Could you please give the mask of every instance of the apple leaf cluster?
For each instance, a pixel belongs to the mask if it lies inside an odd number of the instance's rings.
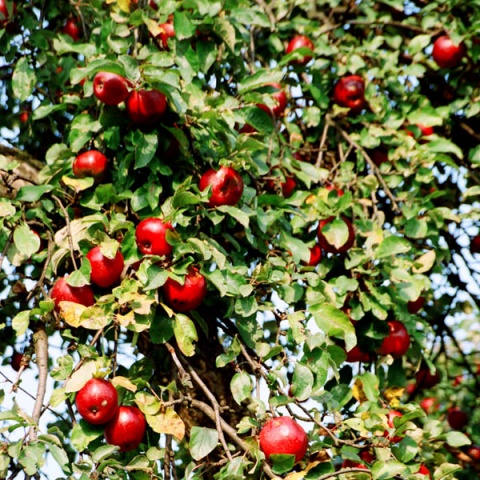
[[[480,99],[480,8],[476,1],[217,0],[138,0],[55,2],[0,0],[0,322],[3,389],[0,398],[0,478],[50,477],[53,462],[57,478],[128,480],[280,478],[469,479],[480,473],[480,324],[479,229]],[[25,393],[33,402],[28,408],[17,401]]]

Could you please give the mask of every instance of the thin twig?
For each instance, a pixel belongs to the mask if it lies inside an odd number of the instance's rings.
[[[64,215],[67,228],[67,235],[70,251],[71,256],[74,269],[76,270],[78,269],[75,258],[74,251],[73,240],[71,230],[71,226],[69,216],[67,211],[60,199],[56,196],[52,194],[52,197],[57,203],[62,211]]]

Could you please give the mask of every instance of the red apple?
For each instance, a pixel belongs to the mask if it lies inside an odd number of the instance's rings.
[[[161,41],[162,45],[165,50],[169,50],[168,41],[169,38],[175,37],[175,32],[174,27],[172,23],[164,23],[159,25],[160,30],[161,28],[161,33],[160,33],[156,36],[159,37]]]
[[[105,438],[108,444],[119,446],[121,452],[126,452],[137,448],[140,444],[144,436],[146,429],[146,421],[142,412],[136,406],[120,406],[117,410],[113,418],[106,424],[104,432]]]
[[[421,137],[429,136],[433,134],[434,132],[434,128],[430,126],[426,126],[422,124],[416,124],[416,128],[417,127],[420,129],[421,133]],[[415,135],[414,134],[411,130],[407,129],[406,131],[407,135],[412,137]]]
[[[406,328],[401,322],[394,320],[388,321],[389,333],[384,339],[378,351],[379,355],[391,355],[395,358],[399,358],[406,353],[410,345],[410,336]]]
[[[322,257],[322,250],[319,244],[317,242],[314,246],[309,249],[310,251],[310,257],[308,263],[305,263],[306,266],[314,266],[318,265],[321,261]]]
[[[118,407],[118,396],[117,391],[111,382],[100,378],[91,378],[78,392],[76,396],[76,406],[79,413],[88,423],[96,425],[104,424],[111,420],[117,411]]]
[[[436,397],[427,397],[422,399],[419,403],[420,407],[428,414],[430,414],[439,409],[439,405]]]
[[[476,234],[472,239],[470,245],[470,251],[472,254],[476,254],[480,253],[480,234]]]
[[[417,474],[426,475],[428,475],[429,478],[431,478],[431,474],[429,469],[424,465],[422,464],[417,472]]]
[[[105,175],[108,164],[108,158],[98,150],[93,149],[88,151],[87,151],[80,154],[74,159],[72,167],[74,175],[78,178],[93,177],[97,181],[101,181]]]
[[[7,4],[6,0],[0,0],[0,28],[4,27],[9,23],[10,19],[9,10],[8,12]],[[12,5],[12,9],[11,14],[16,15],[17,10],[16,5],[14,2]]]
[[[61,32],[71,37],[74,42],[80,40],[81,36],[81,31],[78,25],[76,20],[72,18],[71,18],[66,21],[66,22],[64,26],[62,27]]]
[[[370,353],[363,352],[357,344],[355,347],[348,351],[345,350],[347,357],[346,361],[350,363],[362,362],[363,363],[370,363],[372,360],[372,354]]]
[[[368,469],[368,467],[363,463],[359,463],[348,459],[343,461],[341,468],[353,468]],[[364,462],[369,464],[373,463],[376,459],[376,458],[373,454],[366,450],[361,452],[360,452],[359,456],[362,460]]]
[[[150,217],[141,221],[136,228],[136,232],[135,233],[137,246],[142,254],[146,255],[169,256],[172,252],[172,246],[166,241],[166,234],[168,230],[174,230],[170,222],[165,222],[158,218]]]
[[[344,195],[344,193],[343,189],[338,188],[332,184],[330,183],[328,184],[326,184],[325,187],[330,193],[330,191],[334,191],[336,192],[338,197],[340,197]]]
[[[259,439],[260,448],[265,455],[266,459],[269,460],[271,455],[280,454],[288,454],[295,455],[295,462],[301,461],[305,456],[308,446],[308,438],[303,428],[290,417],[286,416],[272,418],[266,423],[260,432]]]
[[[415,314],[419,312],[423,307],[425,303],[426,300],[424,296],[419,296],[416,300],[410,301],[408,302],[407,307],[410,314]]]
[[[395,428],[394,422],[394,418],[397,417],[402,417],[403,415],[402,413],[396,410],[390,410],[387,414],[387,424],[389,429],[391,429]],[[387,431],[384,432],[384,437],[388,438],[392,443],[398,443],[402,440],[403,436],[394,436],[392,437],[390,433]]]
[[[159,120],[164,116],[167,107],[166,96],[157,90],[147,90],[141,89],[132,91],[129,93],[126,99],[126,109],[130,118],[134,123],[143,124],[150,124]]]
[[[288,198],[292,195],[297,185],[295,179],[291,176],[285,175],[285,181],[280,181],[280,189],[281,187],[283,197]],[[268,189],[274,192],[277,190],[277,183],[274,179],[267,180],[266,186]]]
[[[265,111],[270,115],[278,119],[284,112],[286,108],[287,104],[287,97],[285,92],[282,87],[279,83],[271,83],[264,85],[267,87],[271,87],[276,90],[270,94],[276,105],[271,109],[267,106],[263,104],[257,104],[257,106]]]
[[[100,72],[95,75],[93,82],[93,90],[95,95],[99,100],[107,105],[111,105],[112,106],[117,105],[126,100],[129,93],[127,80],[123,76],[110,72]]]
[[[389,160],[388,156],[388,152],[385,148],[378,147],[370,152],[370,157],[375,165],[378,167],[382,164],[388,162]]]
[[[446,35],[442,35],[436,39],[433,45],[432,57],[440,68],[448,68],[448,69],[456,67],[461,61],[466,54],[464,43],[455,44],[450,37]]]
[[[333,91],[333,99],[340,106],[357,110],[363,108],[365,104],[365,83],[362,77],[355,75],[348,75],[339,79],[336,84]]]
[[[77,303],[87,307],[91,306],[96,302],[91,287],[87,285],[80,287],[75,287],[68,285],[66,277],[60,277],[55,283],[51,292],[51,297],[54,301],[56,310],[60,311],[60,302],[65,301]]]
[[[25,357],[24,354],[17,351],[14,351],[10,360],[10,365],[12,369],[18,372],[19,371],[21,367]],[[26,368],[28,364],[27,363],[25,368]]]
[[[22,110],[19,115],[19,121],[24,124],[27,123],[30,115],[30,112],[26,110]]]
[[[240,199],[243,193],[244,185],[242,177],[237,171],[230,167],[223,166],[218,170],[210,169],[204,173],[200,179],[199,186],[201,192],[211,185],[211,195],[209,199],[208,206],[212,207],[226,205],[236,205]]]
[[[300,65],[305,65],[313,58],[314,44],[307,36],[301,35],[297,35],[290,41],[286,49],[286,53],[289,54],[298,49],[303,48],[308,49],[312,51],[312,55],[304,55],[303,58],[296,60],[292,62]]]
[[[348,251],[353,245],[355,240],[355,231],[352,224],[350,220],[344,216],[340,217],[346,225],[348,230],[348,237],[345,243],[338,247],[329,243],[327,239],[323,233],[323,231],[328,224],[334,221],[335,217],[332,216],[328,218],[321,220],[319,223],[317,234],[319,244],[325,252],[336,254],[340,253],[344,253]]]
[[[207,292],[207,284],[204,276],[200,273],[196,267],[190,267],[185,277],[183,285],[169,277],[163,286],[163,293],[166,303],[178,312],[186,312],[197,308],[202,302]]]
[[[455,430],[461,430],[468,424],[469,418],[467,412],[462,411],[460,407],[453,407],[448,409],[447,416],[447,421],[451,428]]]
[[[440,381],[440,375],[437,369],[436,373],[431,373],[430,369],[426,366],[424,366],[419,369],[415,376],[416,380],[416,385],[418,389],[428,389],[432,388],[437,385]]]
[[[111,259],[103,255],[99,246],[96,246],[87,253],[86,257],[89,261],[91,266],[91,282],[102,288],[107,288],[119,282],[124,268],[124,258],[120,251],[117,251],[115,257]]]
[[[480,462],[480,446],[478,446],[474,445],[474,446],[469,447],[467,451],[467,455],[475,461],[473,462]]]

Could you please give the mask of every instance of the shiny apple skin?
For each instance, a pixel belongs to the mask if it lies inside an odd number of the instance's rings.
[[[292,418],[287,416],[276,417],[268,421],[261,430],[259,437],[260,448],[268,461],[273,454],[290,454],[295,455],[295,462],[301,461],[305,456],[308,446],[308,438],[303,428],[296,422]]]
[[[469,418],[466,412],[462,411],[460,407],[453,407],[448,409],[447,416],[447,421],[450,427],[455,430],[461,430],[469,423]]]
[[[108,164],[108,160],[106,156],[99,151],[93,149],[79,154],[74,160],[72,166],[73,173],[78,178],[92,177],[99,182],[105,175]]]
[[[159,27],[162,31],[156,36],[160,38],[162,46],[165,50],[169,50],[168,41],[169,38],[174,38],[175,36],[175,32],[174,27],[172,23],[164,23],[159,25]]]
[[[119,446],[121,452],[125,452],[137,449],[144,437],[146,429],[146,422],[144,414],[135,406],[120,406],[112,419],[105,425],[104,436],[108,444]]]
[[[165,95],[156,90],[147,90],[142,89],[131,91],[126,99],[126,110],[132,122],[139,124],[146,124],[160,120],[166,112],[167,104]]]
[[[111,259],[103,255],[98,245],[89,251],[86,256],[91,265],[91,282],[102,288],[107,288],[118,283],[124,268],[124,258],[120,251],[117,251],[115,257]]]
[[[117,391],[113,384],[105,379],[97,378],[91,378],[78,392],[75,401],[77,409],[81,417],[89,423],[95,425],[100,425],[106,423],[113,418],[118,408],[118,396]]]
[[[235,206],[238,203],[243,193],[244,185],[243,179],[237,171],[230,167],[223,166],[218,170],[210,169],[204,173],[200,179],[199,186],[200,190],[203,191],[211,185],[211,195],[209,199],[208,206],[213,207],[225,205]]]
[[[339,106],[357,110],[362,109],[365,105],[365,83],[363,78],[357,75],[350,75],[339,78],[334,88],[333,95],[334,100]]]
[[[338,254],[347,252],[353,245],[355,240],[355,231],[353,226],[351,222],[348,218],[342,216],[341,218],[347,226],[349,234],[346,243],[338,248],[328,243],[327,238],[323,235],[322,231],[325,226],[333,221],[336,218],[332,216],[326,219],[320,220],[317,233],[318,241],[323,250],[328,253]]]
[[[403,324],[396,320],[387,321],[389,329],[389,334],[384,339],[378,351],[379,355],[391,355],[395,358],[399,358],[407,352],[410,345],[410,336],[407,330]]]
[[[66,277],[60,277],[55,283],[51,292],[51,297],[55,303],[55,308],[58,312],[60,308],[59,304],[62,301],[74,302],[87,307],[94,305],[95,301],[94,295],[91,287],[87,285],[80,287],[73,287],[68,285]]]
[[[174,230],[172,224],[169,222],[165,222],[158,218],[150,217],[141,221],[136,228],[135,236],[137,245],[141,253],[145,255],[170,256],[172,252],[172,246],[166,241],[166,234],[168,230]]]
[[[322,258],[322,251],[321,247],[317,242],[314,246],[309,249],[310,251],[310,257],[308,263],[305,264],[308,266],[315,266],[319,264],[321,262]]]
[[[93,82],[93,88],[94,94],[99,100],[107,105],[114,106],[119,104],[126,100],[129,93],[127,80],[123,76],[110,72],[100,72],[95,75]]]
[[[80,40],[81,36],[81,31],[78,25],[76,20],[71,18],[67,20],[64,26],[62,27],[61,32],[71,37],[74,42],[76,42]]]
[[[299,65],[304,65],[308,63],[313,58],[314,44],[311,39],[306,36],[302,35],[298,35],[291,39],[286,49],[286,53],[289,54],[298,49],[303,48],[307,48],[312,51],[312,55],[304,55],[302,59],[295,60],[291,62]]]
[[[191,267],[188,271],[183,284],[182,284],[169,277],[163,286],[163,293],[166,303],[175,310],[179,312],[185,312],[196,309],[203,301],[207,292],[207,284],[205,278],[195,267]]]
[[[451,38],[445,34],[436,39],[433,45],[432,56],[435,62],[440,68],[449,69],[454,68],[459,65],[466,53],[465,47],[463,43],[455,44]]]

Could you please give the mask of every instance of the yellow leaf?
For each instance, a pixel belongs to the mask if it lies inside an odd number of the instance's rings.
[[[132,392],[136,392],[137,388],[128,378],[121,376],[115,376],[111,381],[112,384],[116,387],[122,387]]]
[[[81,325],[82,321],[81,316],[87,307],[74,302],[62,301],[59,303],[60,311],[60,315],[67,324],[75,328],[77,328]]]
[[[111,317],[104,314],[103,310],[99,307],[90,307],[84,310],[81,315],[81,321],[80,326],[81,326],[87,329],[98,330],[106,326],[111,323],[112,319]]]
[[[86,361],[79,369],[75,371],[72,375],[67,381],[65,385],[65,393],[71,393],[79,391],[85,384],[89,380],[93,377],[97,370],[97,366],[95,361]]]
[[[147,424],[156,432],[172,435],[179,441],[183,440],[185,433],[185,425],[183,421],[175,411],[171,408],[167,408],[165,412],[154,415],[146,415]]]
[[[395,407],[399,405],[400,403],[400,399],[403,395],[405,389],[400,387],[392,387],[387,389],[384,393],[384,397],[389,404],[390,406]]]
[[[354,384],[352,388],[352,394],[356,400],[360,403],[367,401],[367,398],[364,392],[362,382],[358,379],[357,379]]]
[[[156,37],[162,33],[163,31],[164,30],[160,27],[158,22],[151,19],[149,19],[145,18],[144,21],[148,29],[150,34],[154,37]]]
[[[430,270],[433,266],[436,258],[436,254],[434,250],[431,250],[421,256],[416,260],[415,259],[414,265],[412,269],[414,273],[424,273]]]
[[[116,316],[116,320],[119,325],[126,328],[130,325],[134,323],[135,323],[135,319],[134,312],[130,310],[127,314],[123,315],[117,314]]]

